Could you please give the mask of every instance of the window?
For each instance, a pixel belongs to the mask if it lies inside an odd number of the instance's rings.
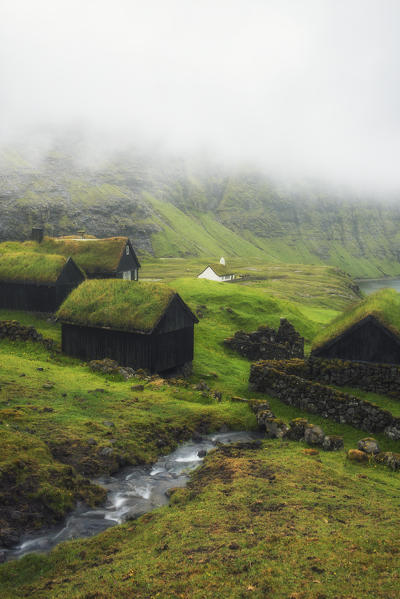
[[[129,247],[130,246],[126,245],[126,255],[129,255]]]
[[[123,279],[126,280],[131,280],[131,272],[130,270],[128,271],[123,271]]]

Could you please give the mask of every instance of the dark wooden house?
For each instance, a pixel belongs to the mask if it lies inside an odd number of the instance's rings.
[[[140,264],[130,240],[126,237],[117,237],[103,238],[69,236],[60,238],[44,237],[42,241],[38,240],[36,251],[42,253],[59,254],[65,257],[72,256],[76,263],[86,274],[87,278],[118,278],[137,281],[139,277]]]
[[[85,280],[85,275],[72,259],[56,255],[41,255],[31,252],[4,253],[0,257],[0,308],[42,312],[55,312],[72,290]]]
[[[175,369],[193,361],[194,343],[194,324],[198,322],[197,318],[176,292],[164,285],[146,282],[136,283],[118,280],[92,280],[84,283],[69,296],[58,312],[58,317],[62,324],[62,349],[65,353],[87,361],[95,359],[111,358],[117,361],[120,365],[146,369],[152,372],[163,372]]]
[[[400,364],[400,294],[390,289],[383,289],[371,295],[351,309],[346,311],[331,324],[327,328],[326,334],[317,338],[312,350],[312,355],[321,358],[396,364]]]

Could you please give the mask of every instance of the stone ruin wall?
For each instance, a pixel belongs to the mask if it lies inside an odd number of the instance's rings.
[[[348,361],[336,359],[329,360],[311,357],[306,360],[294,360],[273,364],[278,370],[282,370],[286,373],[296,375],[309,380],[317,381],[324,384],[330,385],[355,387],[370,392],[381,394],[400,399],[400,367],[395,365]]]
[[[389,412],[370,402],[366,401],[312,380],[306,377],[315,375],[329,377],[322,365],[316,367],[316,371],[311,371],[309,363],[301,360],[295,360],[286,362],[261,361],[251,365],[249,382],[253,389],[276,397],[287,404],[297,407],[302,410],[317,414],[341,423],[351,424],[357,428],[371,432],[382,432],[392,439],[400,439],[400,418],[396,418]],[[337,364],[332,367],[333,374],[328,381],[332,384],[337,384],[337,380],[345,380],[336,373]],[[354,379],[346,378],[345,384],[355,385]],[[371,365],[372,369],[376,373],[377,365]],[[361,371],[355,369],[356,374]]]
[[[300,336],[291,323],[282,317],[278,331],[267,326],[261,326],[258,330],[251,333],[247,333],[243,331],[239,331],[231,338],[225,339],[224,344],[250,360],[284,360],[294,358],[304,358],[304,338]]]
[[[14,320],[6,320],[4,321],[0,321],[0,339],[8,339],[14,341],[32,341],[41,343],[48,349],[54,349],[55,344],[53,340],[44,338],[33,326],[26,326]]]

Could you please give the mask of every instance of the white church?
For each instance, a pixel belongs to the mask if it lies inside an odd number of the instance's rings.
[[[222,256],[218,264],[210,264],[196,277],[220,282],[229,281],[235,279],[235,274],[228,272],[225,261],[225,260]]]

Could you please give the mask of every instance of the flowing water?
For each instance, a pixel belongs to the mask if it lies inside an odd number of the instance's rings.
[[[388,279],[372,279],[358,280],[356,281],[360,288],[364,293],[368,295],[379,289],[388,287],[400,292],[400,278],[395,278],[391,279],[387,278]]]
[[[90,509],[80,504],[69,516],[62,526],[52,527],[35,535],[26,536],[17,547],[6,552],[6,559],[18,558],[28,553],[48,551],[62,541],[96,535],[110,527],[140,516],[156,508],[168,503],[167,491],[174,487],[183,487],[187,484],[189,473],[201,463],[204,455],[219,442],[226,444],[241,441],[248,441],[260,438],[260,433],[244,432],[228,432],[204,436],[200,441],[184,443],[172,453],[162,457],[151,467],[143,467],[137,466],[123,469],[114,475],[100,478],[94,481],[108,490],[107,500],[104,506]]]

